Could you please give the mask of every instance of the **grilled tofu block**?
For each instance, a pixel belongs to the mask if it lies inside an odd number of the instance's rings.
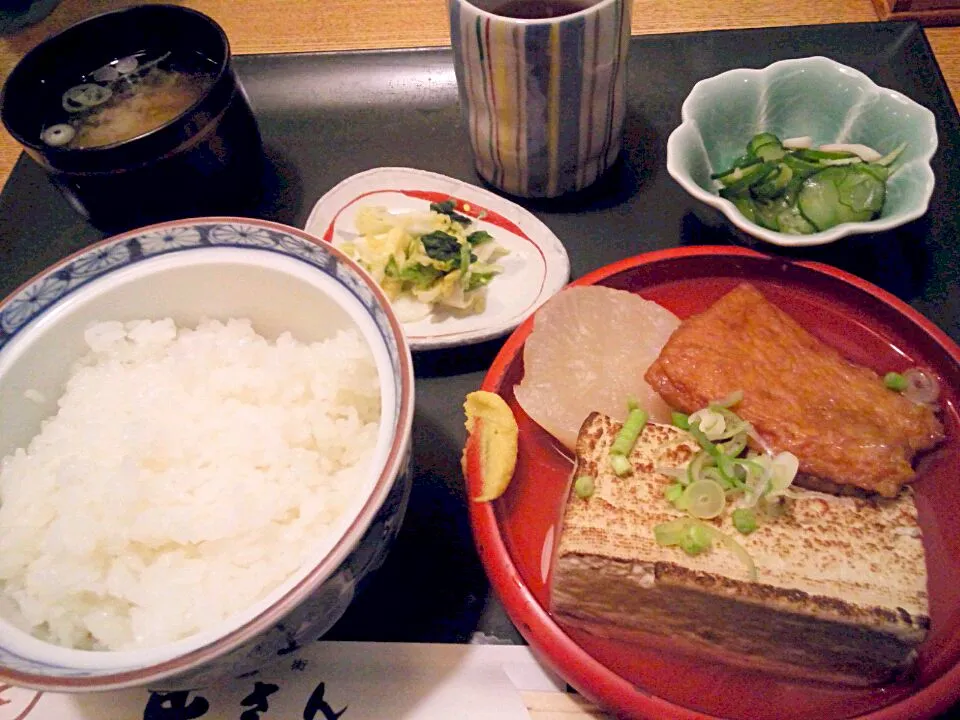
[[[893,498],[915,475],[911,462],[916,453],[932,448],[943,439],[943,427],[931,410],[887,389],[878,373],[848,361],[835,350],[821,342],[749,284],[742,284],[701,313],[686,319],[673,334],[654,363],[648,368],[644,378],[672,407],[690,413],[739,389],[745,397],[736,409],[776,451],[790,451],[799,458],[801,475],[811,477],[808,483],[799,478],[797,483],[824,490],[852,487]]]
[[[633,473],[618,478],[609,467],[609,449],[621,425],[596,412],[585,421],[577,441],[575,475],[588,474],[595,479],[595,492],[587,499],[578,498],[571,489],[553,562],[550,590],[550,610],[558,620],[603,636],[631,640],[654,636],[683,639],[709,655],[741,666],[769,668],[790,677],[865,686],[887,683],[910,665],[929,627],[925,556],[914,502],[909,488],[895,499],[839,497],[803,490],[785,504],[783,514],[745,537],[734,529],[729,517],[708,522],[740,543],[756,563],[757,580],[751,580],[744,562],[720,544],[694,557],[679,548],[658,546],[653,529],[657,524],[683,517],[662,495],[671,480],[662,470],[683,465],[699,448],[687,432],[671,426],[648,423],[630,457]]]

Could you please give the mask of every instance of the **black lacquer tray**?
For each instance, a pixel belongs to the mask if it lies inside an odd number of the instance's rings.
[[[712,209],[697,204],[666,174],[666,137],[679,124],[681,103],[696,81],[735,67],[761,67],[780,59],[822,54],[863,71],[878,84],[900,91],[934,111],[941,145],[932,163],[938,183],[927,216],[889,233],[850,237],[825,247],[793,251],[760,244],[758,250],[828,263],[859,275],[909,302],[960,342],[960,149],[957,112],[921,27],[914,23],[837,25],[636,37],[631,44],[625,151],[620,162],[598,185],[570,199],[524,203],[554,231],[569,250],[574,278],[615,260],[652,250],[692,244],[755,244]],[[478,183],[459,110],[450,49],[375,52],[239,56],[235,63],[258,118],[269,156],[265,196],[255,215],[301,227],[316,199],[345,177],[376,166],[412,166]],[[500,341],[415,355],[418,387],[414,435],[415,480],[410,507],[395,548],[382,571],[328,637],[332,639],[451,642],[491,640],[523,642],[490,589],[472,544],[459,462],[463,436],[462,397],[478,387]],[[34,163],[22,156],[0,196],[0,296],[46,266],[106,235],[77,216]]]

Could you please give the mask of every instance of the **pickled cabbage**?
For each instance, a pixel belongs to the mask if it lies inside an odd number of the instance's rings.
[[[442,308],[455,314],[481,313],[486,307],[486,287],[503,269],[496,261],[508,253],[488,232],[475,229],[472,219],[456,211],[456,201],[449,200],[442,203],[431,203],[429,211],[394,212],[381,206],[364,206],[358,209],[355,221],[357,237],[337,241],[336,245],[365,268],[375,279],[390,299],[401,322],[411,322],[424,318],[433,310]]]

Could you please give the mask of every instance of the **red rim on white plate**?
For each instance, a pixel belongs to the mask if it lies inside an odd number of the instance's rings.
[[[914,675],[888,687],[867,689],[792,681],[761,668],[748,671],[722,666],[703,657],[679,654],[670,639],[632,644],[602,639],[555,621],[548,610],[550,555],[569,487],[572,460],[519,407],[512,391],[523,375],[523,346],[533,327],[535,316],[523,323],[505,343],[482,384],[482,389],[500,394],[512,408],[520,429],[517,471],[504,496],[491,503],[470,503],[470,517],[478,552],[495,589],[514,623],[541,658],[580,692],[623,717],[681,720],[732,718],[739,720],[825,720],[854,717],[875,720],[905,720],[935,716],[960,701],[960,490],[955,473],[960,464],[960,348],[935,325],[900,300],[864,280],[820,263],[790,261],[738,247],[689,247],[645,254],[604,267],[576,281],[575,285],[601,284],[638,293],[685,317],[701,310],[746,279],[813,333],[852,360],[877,369],[902,370],[914,364],[930,368],[942,378],[941,417],[947,434],[944,444],[921,460],[914,486],[927,557],[931,631],[920,648]],[[481,478],[467,475],[467,494],[478,495]]]
[[[378,205],[394,212],[427,210],[430,203],[454,199],[458,211],[475,219],[475,228],[489,232],[510,253],[497,262],[505,269],[488,285],[486,309],[481,313],[460,317],[442,313],[433,313],[425,319],[402,324],[412,350],[426,350],[472,344],[499,337],[511,331],[569,281],[570,266],[566,249],[553,232],[529,211],[491,192],[465,182],[439,174],[411,168],[384,167],[365,171],[345,179],[317,201],[305,225],[306,231],[328,242],[357,235],[354,222],[357,210],[364,205]]]

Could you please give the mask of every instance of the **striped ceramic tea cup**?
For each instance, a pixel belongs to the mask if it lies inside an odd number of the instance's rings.
[[[524,197],[554,197],[589,186],[615,161],[621,147],[625,105],[626,62],[630,35],[631,0],[449,0],[451,35],[459,91],[478,172],[486,181],[508,193]]]

